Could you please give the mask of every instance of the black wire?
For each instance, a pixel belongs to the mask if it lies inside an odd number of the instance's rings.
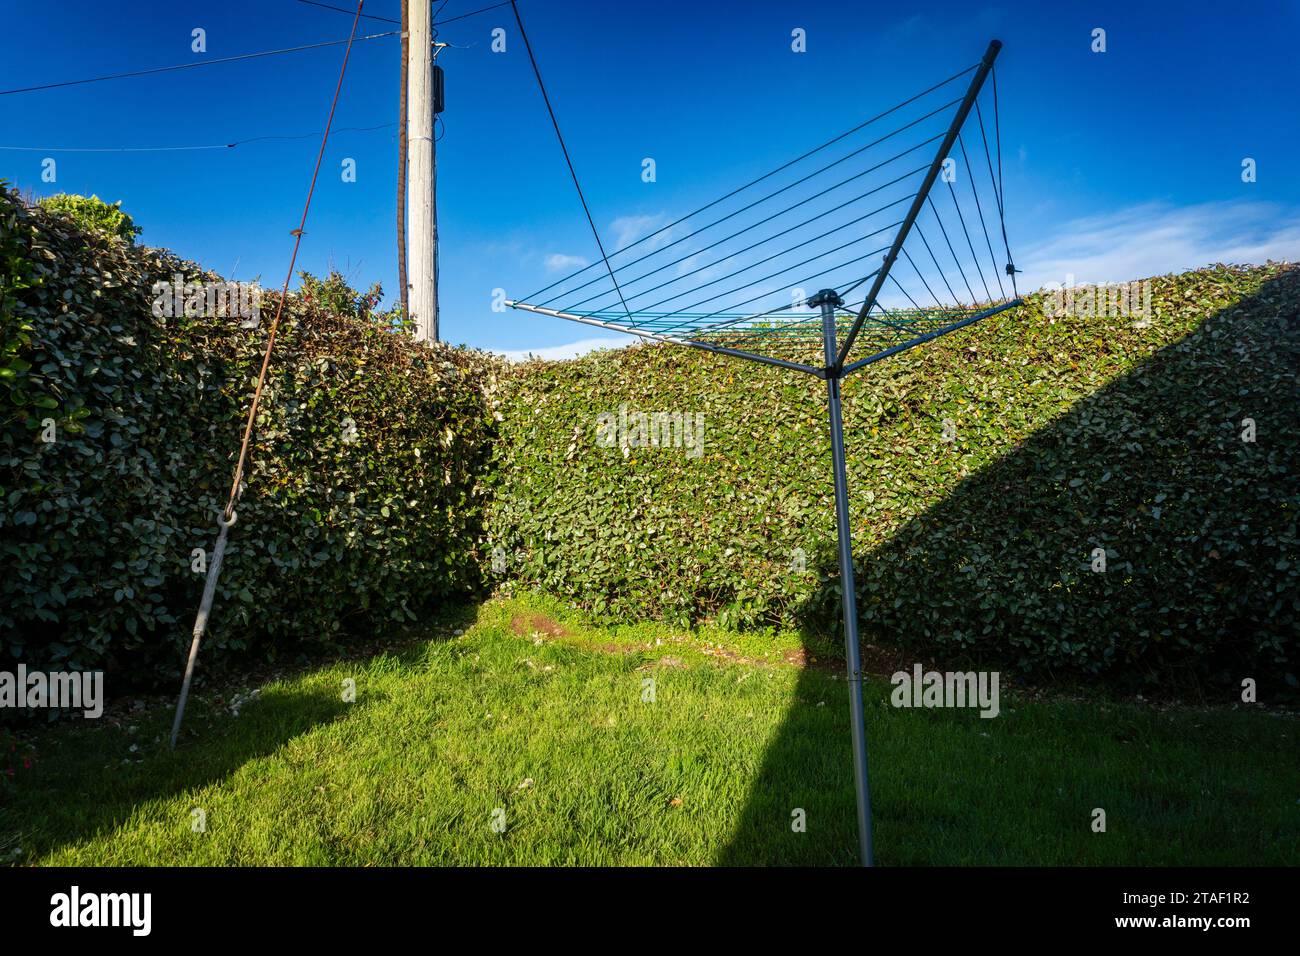
[[[860,194],[840,204],[801,222],[690,272],[677,276],[665,282],[637,294],[632,298],[637,298],[676,282],[755,248],[780,236],[796,230],[830,214],[836,212],[927,167],[921,166],[888,183]],[[624,288],[628,288],[642,279],[693,258],[772,219],[818,197],[814,196],[808,198],[743,229],[700,249],[696,250],[625,283]],[[597,298],[604,295],[603,291],[579,302],[573,303],[569,308],[576,309]],[[891,203],[866,215],[868,216],[897,203]],[[862,220],[865,216],[837,228],[842,228]]]
[[[31,147],[0,145],[0,150],[50,152],[146,152],[193,151],[215,149],[228,149],[251,143],[270,140],[320,139],[321,134],[317,132],[304,134],[278,134],[253,137],[221,144],[181,146],[136,147]],[[349,131],[371,131],[398,126],[397,122],[365,127],[340,127],[332,129],[331,135]]]
[[[893,282],[896,287],[900,290],[912,305],[915,310],[919,312],[924,311],[910,295],[907,291],[897,280],[893,275],[891,271],[886,277]]]
[[[796,283],[797,286],[802,286],[812,282],[814,280],[835,272],[847,266],[862,261],[888,249],[890,246],[883,246],[865,254],[846,261],[809,277]],[[703,315],[693,320],[697,322],[703,319],[713,317],[733,310],[741,306],[778,293],[782,291],[781,289],[776,289],[752,297],[741,302],[732,307]],[[779,271],[761,279],[750,283],[735,290],[733,292],[752,287],[760,282],[766,281],[792,269],[799,265],[803,265],[813,261],[821,256],[816,256],[795,265]],[[690,310],[700,303],[693,303],[695,304],[660,317],[662,318]],[[724,293],[702,301],[707,302],[729,293]],[[898,226],[901,222],[892,224]]]
[[[437,15],[441,12],[441,7],[433,16],[432,25],[436,26],[467,18],[472,16],[508,5],[509,0],[504,0],[496,4],[443,20],[436,20]],[[353,11],[345,8],[335,6],[315,0],[297,0],[299,2],[352,15]],[[396,24],[400,23],[400,21],[378,16],[363,14],[361,17]]]
[[[616,271],[623,271],[672,247],[808,181],[851,158],[946,109],[959,101],[955,99],[911,122],[782,187],[674,240],[620,266]],[[787,208],[784,212],[806,203],[881,167],[942,137],[942,132],[846,179]],[[567,295],[571,295],[600,280],[596,277],[569,290],[557,294],[537,304],[544,305]],[[588,266],[530,295],[527,299],[534,300],[543,293],[591,268]],[[781,213],[777,213],[755,224],[760,225]],[[619,251],[623,251],[644,240],[639,240]],[[703,207],[698,212],[717,204],[713,202]],[[678,219],[679,223],[690,217],[693,213]],[[657,235],[662,229],[650,235]],[[738,190],[728,195],[734,195]]]
[[[874,146],[938,113],[957,102],[954,100],[896,130],[895,130],[796,180],[713,221],[659,247],[619,267],[617,271],[622,271],[638,264],[721,223],[726,221],[802,184]],[[796,203],[777,213],[771,215],[747,228],[751,228],[765,223],[773,218],[818,198],[840,187],[908,154],[942,137],[943,133],[936,135],[866,169],[846,178],[835,184]],[[566,295],[570,295],[599,281],[599,276],[569,290],[555,295],[539,304],[544,305]],[[529,297],[531,299],[557,284],[553,284]],[[677,220],[678,224],[690,216],[689,215]],[[574,278],[588,266],[568,278]],[[732,236],[742,233],[747,230],[742,230]],[[658,269],[646,274],[654,274]]]
[[[199,60],[189,63],[143,70],[133,71],[75,80],[0,91],[0,95],[30,92],[132,77],[189,69],[218,64],[346,44],[350,40],[342,39],[273,50],[212,59]],[[356,42],[399,35],[400,31],[391,31],[383,33],[356,37]]]
[[[982,270],[975,252],[955,191],[953,184],[950,180],[948,183],[950,194],[958,213],[960,224],[972,255],[973,264],[978,277],[986,290],[986,301],[991,301],[992,297],[986,282],[982,274]]]
[[[743,322],[757,320],[768,316],[787,311],[788,307],[783,305],[755,314],[745,314],[708,326],[700,326],[686,331],[702,331],[711,333],[734,327]],[[688,327],[689,322],[680,322],[661,330],[664,334]],[[727,314],[725,312],[713,313],[712,316]],[[658,317],[651,321],[659,321]]]
[[[795,158],[666,225],[619,250],[615,254],[627,251],[674,227],[684,221],[761,182],[875,122],[975,69],[978,63],[965,69],[865,121]],[[537,291],[530,298],[540,295],[594,267],[593,263]]]
[[[787,338],[779,344],[785,344],[793,338],[796,342],[800,339],[810,340],[815,337],[818,342],[821,338],[821,320],[819,315],[814,314],[782,326],[774,326],[764,329],[733,330],[736,334],[746,336],[736,341],[746,344],[756,343],[759,339],[779,333]],[[785,306],[747,317],[738,321],[753,321],[786,310]],[[725,326],[720,325],[704,330],[710,334],[722,330]],[[836,308],[847,309],[848,305]],[[860,307],[862,303],[857,303],[855,307]],[[797,335],[791,336],[791,331]],[[766,343],[757,342],[761,345]]]
[[[882,317],[872,317],[868,314],[867,320],[873,321],[879,325],[883,325],[896,331],[906,334],[914,334],[916,328],[910,328],[905,325],[901,325],[886,318]],[[889,311],[883,308],[877,300],[872,302],[872,307],[880,311],[883,316],[889,316]]]
[[[726,328],[732,327],[742,322],[755,320],[786,311],[788,307],[784,305],[755,314],[744,315],[703,329],[706,332],[716,332]],[[678,323],[677,325],[669,327],[667,331],[671,331],[675,329],[684,327],[687,323]],[[721,313],[714,313],[712,315],[725,314],[725,310]],[[781,290],[773,290],[772,294]],[[810,316],[809,320],[815,318],[815,316]],[[817,278],[820,276],[814,276],[813,278]],[[765,296],[760,296],[756,298],[761,298]]]
[[[320,133],[310,133],[306,134],[284,135],[267,135],[234,141],[226,145],[233,147],[249,143],[275,139],[294,140],[315,137],[319,137]],[[331,131],[331,135],[346,131],[370,131],[397,126],[397,123],[386,123],[367,127],[348,127],[336,128]]]
[[[745,337],[735,339],[737,347],[741,346],[748,347],[752,344],[764,345],[768,344],[757,340],[777,334],[784,336],[784,340],[776,344],[781,345],[804,342],[821,341],[822,326],[819,316],[811,316],[799,321],[763,329],[736,330],[736,335]],[[885,326],[904,335],[913,335],[916,331],[915,327],[910,327],[875,316],[870,316],[866,319],[874,325]],[[837,322],[837,329],[848,328],[856,318],[856,311],[848,313],[848,306],[837,307],[837,311],[846,312],[845,322]],[[865,304],[865,299],[853,305],[854,310],[859,309]],[[718,329],[709,329],[710,334]]]
[[[504,0],[498,3],[442,20],[434,21],[434,25],[441,25],[461,20],[508,5],[511,0]]]
[[[925,246],[940,276],[948,290],[953,302],[956,303],[958,299],[930,246],[923,233],[918,219],[914,224],[914,228]]]
[[[998,161],[998,182],[1000,199],[1004,200],[1000,137],[1000,120],[998,102],[996,66],[991,69],[994,106],[996,146]]]
[[[874,277],[879,274],[880,269],[878,268],[871,273],[862,277],[838,294],[842,298]],[[859,304],[858,308],[867,301],[865,299]]]
[[[740,275],[768,262],[788,254],[793,251],[827,236],[843,227],[839,227],[773,254],[726,275],[712,280],[702,285],[696,286],[643,307],[639,307],[638,311],[648,311],[658,306],[684,296],[694,294],[715,284]],[[882,232],[890,226],[886,226],[872,232],[856,237],[848,242],[824,251],[815,256],[789,267],[791,269],[854,245]],[[901,199],[875,210],[867,215],[872,215],[900,202],[913,198],[914,194],[910,196],[906,196]],[[749,287],[766,279],[751,282],[729,292],[722,293],[712,298],[717,298]],[[706,299],[696,304],[711,301],[713,299]],[[674,312],[668,314],[678,314]],[[598,312],[603,310],[595,310]]]
[[[1007,265],[1013,269],[1005,222],[1005,212],[1000,189],[1000,184],[994,175],[986,132],[982,118],[982,112],[979,108],[978,100],[976,101],[976,110],[986,157],[986,162],[998,207],[999,219],[1004,246],[1007,258]],[[1016,291],[1015,287],[1014,270],[1010,274],[1013,285],[1013,295]]]
[[[354,11],[313,0],[297,0],[297,2],[306,4],[353,15]],[[389,18],[374,15],[364,14],[359,15],[364,19],[370,19],[400,25],[400,21]]]
[[[997,178],[993,170],[988,141],[982,117],[982,112],[977,99],[975,106],[983,144],[986,156],[986,162],[995,199],[1000,217],[1003,213],[1002,199],[999,193]]]
[[[720,298],[741,292],[795,269],[813,262],[830,254],[852,246],[865,239],[882,232],[891,226],[886,226],[866,236],[861,237],[813,256],[758,279],[753,280],[735,288],[702,300],[698,300],[690,305],[661,315],[660,318],[667,318],[685,312],[689,312],[697,307]],[[774,294],[780,289],[740,302],[737,307],[746,304],[766,295]],[[848,262],[856,262],[865,257],[859,257]],[[819,273],[815,278],[826,273]],[[714,315],[719,314],[715,312],[708,315]],[[697,289],[688,291],[700,291]],[[838,267],[834,267],[831,271]]]
[[[911,266],[918,277],[938,306],[942,308],[943,305],[933,291],[907,252],[905,247],[900,250]]]
[[[1018,297],[1018,291],[1015,276],[1016,272],[1008,244],[1005,222],[1005,201],[1002,171],[1002,158],[1000,136],[1000,119],[998,101],[996,66],[991,69],[994,107],[994,114],[998,176],[999,207],[1004,245],[1008,257],[1007,268],[1013,287],[1013,295]]]
[[[592,216],[584,196],[575,170],[564,141],[521,18],[515,0],[509,0],[523,40],[536,78],[555,132],[560,145],[594,237],[612,281],[621,301],[623,297]],[[624,309],[630,319],[632,313],[623,300]]]
[[[977,299],[962,268],[959,260],[954,250],[944,225],[933,203],[931,195],[928,193],[926,199],[940,227],[942,234],[961,275],[971,297],[970,301],[974,303]]]
[[[883,163],[866,170],[838,183],[834,186],[828,188],[795,204],[769,216],[726,237],[700,249],[694,251],[671,262],[657,268],[636,278],[625,284],[625,287],[630,285],[649,275],[654,274],[681,262],[688,260],[709,250],[726,241],[744,233],[777,217],[790,210],[813,200],[855,179],[860,177],[884,164]],[[752,249],[768,241],[793,230],[809,224],[824,216],[836,211],[841,208],[891,186],[925,169],[925,165],[909,171],[898,177],[890,181],[865,192],[842,204],[829,210],[824,213],[812,217],[790,228],[774,234],[735,253],[732,253],[700,269],[694,270],[695,272],[702,271],[703,268],[708,268],[736,255]],[[633,298],[636,298],[645,295],[654,290],[677,281],[686,276],[676,276],[668,282],[636,294]],[[590,296],[585,299],[573,304],[569,309],[575,309],[605,294],[603,291],[596,295]],[[890,203],[872,212],[877,212],[897,203]],[[578,291],[576,288],[568,294]],[[687,275],[694,274],[694,272],[685,274]],[[664,251],[661,249],[655,252]]]
[[[624,283],[625,287],[629,287],[639,281],[689,259],[762,225],[788,212],[823,196],[892,162],[941,137],[939,134],[908,149],[838,182],[780,210],[700,249],[690,252],[685,255],[651,270]],[[836,164],[831,164],[807,177],[756,201],[675,240],[614,270],[622,271],[694,236],[761,203],[787,189],[800,184],[818,173],[826,170]],[[562,297],[571,295],[599,281],[598,277],[536,304],[545,305]],[[868,191],[820,215],[828,214],[880,190],[883,186]],[[582,305],[603,294],[603,291],[574,304],[575,307]],[[887,186],[926,167],[922,166],[885,185]],[[814,216],[798,225],[805,225],[820,217]]]
[[[979,113],[979,101],[975,101],[976,117],[979,117],[979,135],[984,144],[984,164],[988,169],[988,185],[993,191],[993,198],[997,204],[997,221],[1002,225],[1002,246],[1006,247],[1006,218],[1002,213],[1002,198],[997,193],[997,179],[993,177],[993,161],[988,151],[988,137],[984,133],[984,119]],[[993,273],[997,278],[997,288],[1005,299],[1006,290],[1002,283],[1001,269],[997,269],[997,257],[993,252],[993,243],[989,241],[988,246],[988,257],[993,260]],[[979,194],[975,193],[975,208],[979,208]],[[1011,261],[1011,251],[1009,247],[1006,251],[1006,260]],[[984,228],[984,241],[988,242],[988,228]],[[984,221],[983,208],[980,212],[980,222]]]
[[[893,206],[912,198],[913,194],[876,208],[870,212],[809,239],[781,250],[765,258],[750,264],[723,277],[650,304],[638,309],[647,311],[675,298],[698,291],[724,279],[733,277],[793,251],[871,217]],[[642,293],[638,293],[638,297],[675,283],[681,279],[713,267],[740,253],[734,253],[729,256],[706,265],[653,288]],[[854,241],[858,241],[876,233],[869,233]],[[755,243],[751,248],[762,243]]]
[[[994,267],[994,273],[999,289],[1001,298],[1005,298],[1005,291],[1000,279],[1000,274],[993,251],[987,227],[982,211],[982,206],[980,202],[974,176],[973,169],[964,146],[964,141],[959,133],[958,140],[974,197],[980,222],[986,241],[986,245],[990,254],[990,260]],[[992,188],[996,191],[996,185],[991,183]]]
[[[442,0],[442,2],[435,11],[431,14],[431,45],[435,47],[433,56],[435,61],[439,51],[437,47],[440,32],[438,28],[439,25],[436,18],[446,6],[449,0]]]

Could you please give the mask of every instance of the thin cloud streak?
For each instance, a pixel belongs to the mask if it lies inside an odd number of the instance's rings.
[[[513,362],[522,362],[531,359],[539,359],[554,361],[576,358],[598,350],[626,347],[633,342],[624,338],[588,338],[560,345],[529,349],[511,350],[499,350],[498,354]]]
[[[580,256],[555,253],[549,255],[545,258],[544,265],[547,271],[551,273],[583,268],[590,264],[588,260]]]
[[[1056,234],[1016,257],[1025,274],[1020,279],[1020,289],[1040,288],[1049,283],[1065,283],[1068,275],[1076,283],[1122,282],[1194,269],[1218,262],[1261,264],[1270,259],[1292,261],[1300,259],[1300,224],[1294,211],[1279,208],[1275,204],[1242,200],[1214,202],[1182,207],[1149,203],[1067,222]]]

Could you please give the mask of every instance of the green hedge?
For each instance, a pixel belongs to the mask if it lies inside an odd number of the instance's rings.
[[[169,680],[182,665],[204,577],[192,569],[192,551],[212,548],[276,295],[266,294],[260,329],[241,328],[239,319],[222,316],[158,318],[152,313],[153,283],[181,274],[189,281],[218,278],[161,250],[136,247],[22,203],[8,190],[0,200],[0,272],[5,284],[0,337],[0,662],[71,668],[108,667]],[[492,408],[497,362],[480,353],[442,346],[425,348],[365,317],[329,316],[290,296],[204,652],[208,666],[241,649],[271,656],[293,647],[334,644],[381,621],[412,620],[435,601],[477,587],[480,528],[486,488],[480,478],[495,425]]]
[[[1046,317],[1038,295],[1027,306],[868,368],[847,380],[844,396],[859,602],[871,638],[910,644],[926,655],[1000,660],[1026,670],[1166,678],[1177,669],[1201,676],[1265,678],[1293,670],[1298,619],[1297,484],[1300,272],[1273,266],[1247,269],[1223,267],[1152,280],[1153,317],[1145,328],[1128,317]],[[505,566],[497,581],[549,590],[604,616],[825,628],[838,614],[838,586],[824,384],[807,376],[672,347],[641,346],[567,362],[524,365],[507,380],[488,528]],[[604,447],[598,440],[599,414],[629,411],[704,413],[706,438],[699,458],[680,449]],[[1245,417],[1256,420],[1259,440],[1249,445],[1239,438]],[[1107,551],[1106,573],[1090,570],[1093,548]],[[943,441],[945,419],[956,427],[956,441]],[[806,572],[796,572],[795,548],[806,554]]]
[[[829,629],[839,602],[823,383],[806,376],[682,349],[644,345],[564,363],[533,363],[509,369],[479,352],[413,345],[392,317],[369,316],[379,290],[357,298],[341,281],[307,279],[312,302],[291,295],[204,657],[206,665],[250,651],[266,657],[311,644],[333,646],[382,622],[414,620],[433,603],[489,582],[549,590],[604,617]],[[1002,661],[1027,671],[1167,680],[1173,674],[1235,680],[1294,672],[1300,600],[1297,560],[1300,271],[1275,266],[1214,269],[1152,280],[1153,320],[1044,315],[1042,300],[864,370],[844,386],[859,603],[870,638],[913,646],[921,656]],[[166,680],[179,669],[202,584],[190,554],[211,548],[265,336],[226,316],[155,317],[150,308],[154,281],[218,279],[167,253],[92,231],[3,193],[0,215],[0,665],[102,667]],[[624,410],[704,418],[702,449],[612,446],[601,437]],[[1094,548],[1106,550],[1107,572],[1089,570]],[[1241,442],[1242,419],[1255,419],[1257,442]]]

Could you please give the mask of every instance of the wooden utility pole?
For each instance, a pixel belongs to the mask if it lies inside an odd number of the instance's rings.
[[[429,0],[414,0],[408,8],[409,58],[407,73],[408,99],[407,123],[409,159],[407,199],[410,260],[410,306],[419,339],[429,341],[438,340],[435,186],[433,55],[431,29],[432,12]]]
[[[401,35],[400,64],[398,177],[397,200],[397,223],[398,279],[402,318],[405,323],[410,321],[409,288],[407,272],[407,241],[406,222],[408,150],[407,146],[408,100],[407,96],[408,82],[409,39],[408,28],[408,0],[401,0]]]

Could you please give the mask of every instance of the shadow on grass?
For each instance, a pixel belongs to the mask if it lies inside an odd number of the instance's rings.
[[[116,829],[150,805],[224,781],[248,763],[277,752],[294,739],[381,701],[374,691],[345,703],[339,685],[313,678],[317,672],[340,669],[358,672],[377,665],[415,667],[428,655],[430,644],[449,640],[479,622],[482,604],[475,600],[442,604],[428,619],[387,639],[369,641],[340,654],[303,657],[295,666],[235,680],[227,667],[201,677],[191,698],[175,753],[167,745],[173,714],[171,707],[157,707],[137,718],[110,712],[102,722],[77,719],[34,735],[35,765],[0,792],[0,861],[15,847],[22,846],[22,859],[36,860],[65,847],[77,846]],[[256,699],[244,701],[236,718],[229,709],[236,688],[251,682],[272,682]],[[189,829],[188,817],[175,822],[179,829]]]
[[[1240,699],[1232,689],[1245,675],[1258,680],[1262,694],[1283,691],[1285,671],[1295,670],[1297,477],[1300,473],[1294,429],[1300,415],[1295,369],[1300,365],[1300,272],[1290,271],[1266,283],[1258,293],[1206,319],[1195,331],[1077,404],[1006,456],[970,477],[871,554],[855,558],[859,610],[865,639],[981,665],[1047,674],[1057,661],[1074,676],[1100,676],[1133,688],[1158,680],[1164,692],[1224,705]],[[715,862],[723,865],[854,863],[856,859],[852,773],[845,683],[829,697],[827,675],[805,669],[795,698],[804,703],[826,699],[827,707],[795,706],[770,745],[732,837]],[[916,856],[893,845],[893,834],[910,829],[900,791],[917,783],[905,778],[927,764],[881,743],[867,694],[868,752],[908,763],[908,770],[874,760],[872,776],[878,856],[883,863]],[[839,614],[839,573],[831,545],[808,562],[825,586],[801,609],[806,633],[814,633]],[[997,844],[999,823],[955,805],[942,826],[967,831],[957,839],[970,848]],[[1088,560],[1097,546],[1107,549],[1108,574],[1092,574]],[[1240,438],[1245,417],[1256,422],[1258,442],[1247,445]],[[846,421],[850,459],[866,439]],[[792,831],[792,811],[807,810],[807,833]],[[1014,607],[989,598],[1010,593],[1021,597]],[[835,730],[826,731],[833,701]]]
[[[277,685],[242,707],[238,717],[200,697],[193,698],[176,752],[167,747],[172,714],[158,712],[141,719],[132,734],[129,727],[106,726],[89,729],[85,725],[64,727],[42,739],[35,769],[12,789],[8,805],[0,809],[0,832],[7,842],[19,841],[24,859],[38,860],[49,853],[115,831],[149,804],[223,781],[247,763],[277,751],[294,738],[352,714],[366,703],[346,703],[334,685],[304,692]],[[188,807],[176,824],[178,833],[190,830]]]

